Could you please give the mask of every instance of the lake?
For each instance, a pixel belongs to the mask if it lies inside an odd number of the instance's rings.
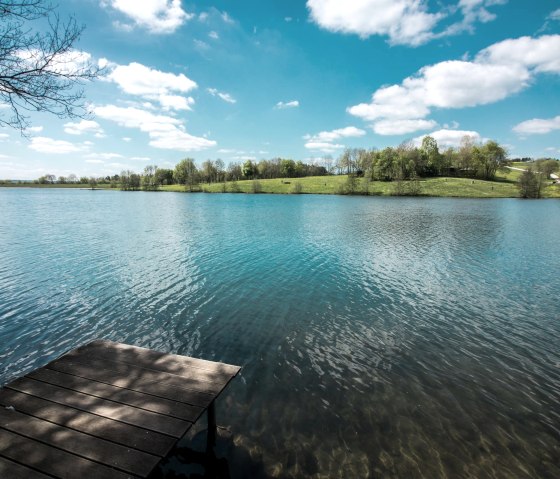
[[[300,477],[489,478],[560,477],[560,201],[497,200],[160,193],[0,188],[0,385],[87,341],[102,338],[244,366],[242,371],[216,403],[220,430],[218,453],[227,460],[231,477]],[[173,470],[192,471],[175,457],[167,466]],[[192,432],[193,444],[202,443],[202,435]]]

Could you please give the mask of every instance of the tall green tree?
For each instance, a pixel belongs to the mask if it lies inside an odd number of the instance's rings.
[[[257,173],[256,165],[250,160],[246,160],[242,167],[242,172],[244,177],[248,179],[251,179],[255,177]]]
[[[522,173],[519,178],[517,185],[520,191],[520,196],[523,198],[540,198],[543,184],[543,177],[542,173],[534,172],[532,168],[530,167]]]
[[[154,165],[149,165],[144,168],[142,178],[142,182],[141,180],[142,188],[146,191],[155,191],[159,189],[159,184],[157,180],[157,172],[158,168]]]
[[[189,191],[193,191],[198,184],[199,180],[199,173],[194,160],[190,158],[187,158],[180,161],[176,166],[174,172],[174,178],[177,183],[186,187]]]
[[[505,164],[506,160],[506,150],[496,142],[491,140],[478,149],[476,157],[477,167],[477,172],[479,177],[489,180],[494,178],[497,170]]]

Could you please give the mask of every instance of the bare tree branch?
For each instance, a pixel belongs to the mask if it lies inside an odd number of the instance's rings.
[[[90,55],[74,48],[85,27],[77,24],[75,18],[71,17],[65,22],[60,20],[52,5],[41,0],[0,0],[0,126],[7,126],[19,129],[23,136],[30,122],[26,112],[38,111],[51,113],[60,118],[82,118],[87,116],[83,87],[84,83],[99,76],[100,69],[91,62]]]

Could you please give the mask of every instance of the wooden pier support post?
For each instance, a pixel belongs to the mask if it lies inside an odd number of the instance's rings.
[[[207,454],[212,455],[214,454],[214,448],[216,444],[217,428],[216,422],[215,407],[214,401],[212,401],[207,410],[207,423],[208,421],[207,430],[207,443],[206,450]]]

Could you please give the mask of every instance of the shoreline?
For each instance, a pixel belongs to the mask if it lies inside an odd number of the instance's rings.
[[[498,171],[495,180],[486,180],[458,177],[434,177],[415,180],[393,181],[375,181],[364,178],[349,179],[348,175],[317,176],[313,177],[244,180],[214,183],[202,183],[194,186],[192,192],[246,194],[308,194],[358,196],[382,196],[476,198],[520,198],[517,182],[522,171],[510,169]],[[74,189],[90,190],[92,189],[83,183],[75,184],[0,183],[0,188]],[[542,190],[542,198],[560,198],[560,184],[553,184],[548,181]],[[173,184],[159,187],[157,191],[172,192],[190,192],[186,185]],[[121,191],[119,186],[111,188],[110,184],[98,184],[93,191],[102,190]]]

